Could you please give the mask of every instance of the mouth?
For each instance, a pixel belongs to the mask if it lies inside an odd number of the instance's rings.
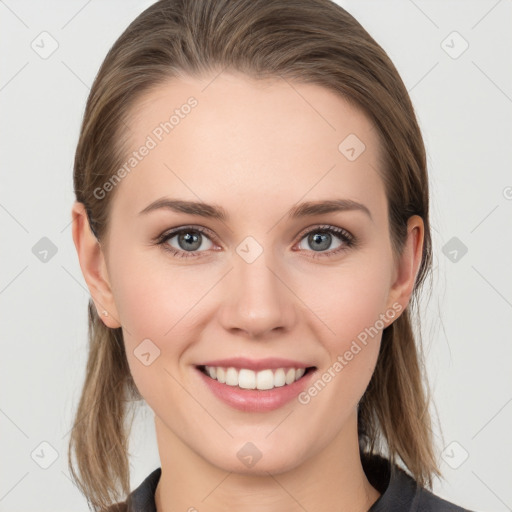
[[[316,366],[304,367],[290,367],[270,368],[262,369],[258,371],[246,368],[241,368],[217,366],[199,365],[195,367],[210,379],[219,383],[241,390],[249,390],[268,391],[278,388],[284,388],[293,385],[294,383],[306,378],[311,373],[316,370]]]

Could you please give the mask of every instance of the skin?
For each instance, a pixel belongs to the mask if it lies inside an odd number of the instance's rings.
[[[370,119],[335,94],[315,84],[292,84],[283,80],[255,81],[243,75],[223,73],[216,77],[174,79],[152,91],[136,104],[129,119],[131,151],[139,147],[158,124],[193,94],[199,104],[116,186],[107,235],[100,246],[90,231],[82,204],[73,204],[73,237],[83,274],[99,312],[109,311],[102,319],[109,328],[122,327],[130,370],[141,394],[153,411],[162,473],[155,495],[158,512],[184,510],[221,511],[227,506],[240,511],[368,510],[380,495],[367,480],[359,457],[357,433],[357,405],[371,378],[377,360],[382,330],[306,406],[295,400],[272,412],[253,413],[234,410],[208,392],[193,365],[219,358],[242,356],[253,358],[282,357],[311,363],[321,375],[349,348],[353,340],[395,304],[402,312],[409,302],[421,258],[424,230],[420,216],[409,218],[407,240],[400,258],[393,259],[389,230],[385,189],[378,172],[382,147]],[[178,258],[150,240],[169,229],[193,225],[208,228],[216,238],[206,235],[196,257]],[[227,222],[163,210],[139,216],[141,209],[162,196],[220,204],[231,217]],[[359,210],[336,212],[290,221],[285,214],[298,202],[347,197],[368,207],[372,218]],[[345,229],[358,240],[358,245],[328,256],[344,242],[335,236],[320,259],[307,237],[309,230],[324,224]],[[367,147],[357,159],[351,162],[337,149],[341,141],[353,132]],[[247,263],[235,250],[248,235],[254,238],[264,251],[253,263]],[[134,354],[135,348],[147,337],[160,349],[160,355],[147,367]],[[244,467],[236,453],[250,440],[263,455],[252,468]],[[185,252],[176,237],[165,243]]]

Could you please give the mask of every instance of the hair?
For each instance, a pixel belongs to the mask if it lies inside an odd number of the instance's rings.
[[[382,148],[382,168],[378,170],[382,177],[387,198],[390,236],[394,257],[400,255],[407,236],[407,222],[410,216],[419,215],[425,224],[422,258],[409,304],[398,318],[383,331],[380,350],[374,373],[358,405],[359,448],[361,455],[386,451],[392,463],[401,460],[418,484],[432,488],[432,475],[442,476],[436,462],[429,406],[430,394],[418,333],[414,334],[412,321],[413,309],[419,326],[418,293],[433,265],[429,219],[429,191],[425,147],[413,107],[406,88],[390,58],[358,21],[342,8],[329,0],[159,0],[141,13],[113,44],[99,70],[88,97],[74,160],[74,189],[77,201],[84,204],[91,230],[100,242],[106,237],[110,207],[115,190],[99,201],[93,192],[110,179],[125,160],[124,127],[137,100],[157,86],[180,76],[205,77],[225,70],[242,73],[255,79],[282,78],[299,83],[316,84],[332,91],[367,115],[377,129]],[[126,498],[130,491],[130,478],[127,446],[131,427],[125,421],[130,405],[142,399],[129,371],[121,328],[107,328],[89,299],[89,351],[85,379],[70,438],[68,461],[72,476],[94,510],[103,510],[120,498]]]

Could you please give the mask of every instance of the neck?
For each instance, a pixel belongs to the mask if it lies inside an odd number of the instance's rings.
[[[226,505],[241,512],[280,512],[284,509],[291,512],[303,512],[307,510],[366,512],[381,494],[371,486],[362,467],[357,436],[357,420],[355,414],[336,438],[322,450],[293,468],[283,472],[256,475],[235,473],[221,469],[198,455],[177,437],[155,416],[155,423],[162,470],[155,494],[157,512],[191,511],[218,512],[226,510]]]

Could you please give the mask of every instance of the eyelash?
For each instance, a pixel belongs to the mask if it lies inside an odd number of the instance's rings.
[[[353,247],[356,245],[356,238],[344,229],[328,225],[321,225],[313,228],[300,234],[299,242],[312,233],[327,233],[332,234],[341,239],[343,245],[333,250],[321,252],[313,251],[306,251],[315,253],[311,257],[314,259],[318,258],[329,257],[336,255]],[[173,256],[182,258],[195,257],[201,257],[200,254],[208,251],[201,251],[197,252],[178,250],[166,244],[167,241],[182,233],[193,232],[198,232],[206,236],[213,241],[216,239],[208,229],[198,226],[186,226],[160,235],[155,239],[155,243],[162,246],[163,250],[171,252]]]

